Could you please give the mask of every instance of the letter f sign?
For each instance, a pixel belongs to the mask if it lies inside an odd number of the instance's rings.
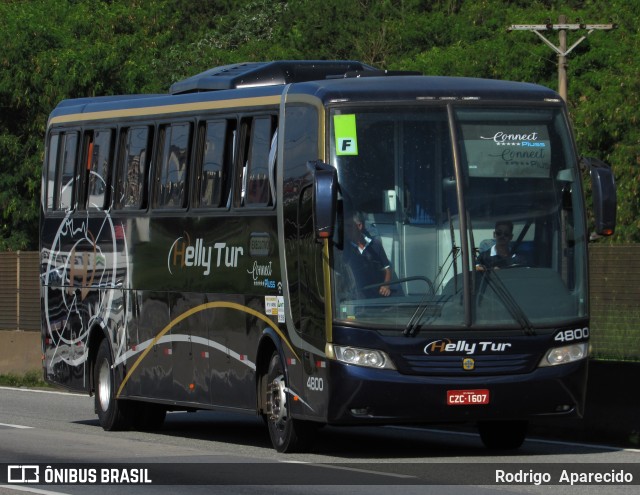
[[[357,142],[356,138],[348,137],[343,137],[338,139],[337,148],[337,155],[358,155],[358,151]]]
[[[343,115],[334,115],[334,120],[336,144],[336,155],[358,155],[358,149],[356,123],[356,118],[355,114],[345,114]]]

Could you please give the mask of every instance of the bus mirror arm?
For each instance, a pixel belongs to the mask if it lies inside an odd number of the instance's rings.
[[[332,238],[336,213],[338,184],[336,169],[321,161],[307,161],[307,166],[312,176],[313,189],[312,206],[313,223],[315,238],[318,241]]]
[[[591,177],[592,191],[593,209],[595,224],[595,234],[603,236],[610,236],[615,232],[616,219],[617,197],[614,176],[610,166],[598,159],[597,158],[582,158],[584,164],[587,165]]]

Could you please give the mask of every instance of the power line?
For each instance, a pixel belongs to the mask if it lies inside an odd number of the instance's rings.
[[[552,24],[548,22],[544,24],[513,25],[508,28],[508,32],[515,31],[532,31],[548,46],[558,55],[558,92],[563,99],[567,102],[567,56],[583,41],[593,32],[597,30],[610,30],[618,28],[616,24],[601,24],[567,23],[567,17],[564,15],[560,15],[558,24]],[[567,49],[567,31],[584,31],[588,31],[569,47]],[[541,33],[546,31],[558,31],[559,35],[559,46],[557,46]]]

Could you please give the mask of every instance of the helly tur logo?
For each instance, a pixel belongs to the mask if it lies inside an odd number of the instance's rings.
[[[172,269],[188,267],[199,267],[203,268],[203,275],[207,276],[211,273],[211,269],[214,262],[217,268],[221,267],[223,260],[226,267],[237,267],[238,263],[238,258],[243,255],[243,248],[238,246],[229,246],[223,242],[217,242],[210,246],[205,246],[203,238],[196,238],[192,245],[189,235],[185,234],[174,241],[169,251],[167,259],[167,267],[170,274],[174,274]]]
[[[456,354],[461,354],[472,355],[478,353],[504,352],[512,346],[511,343],[487,341],[471,342],[464,340],[440,339],[428,343],[424,348],[424,354],[429,355]]]

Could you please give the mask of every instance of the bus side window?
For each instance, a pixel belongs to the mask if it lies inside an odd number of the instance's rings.
[[[276,192],[276,174],[277,152],[278,133],[278,129],[276,128],[272,135],[269,154],[268,161],[268,173],[269,187],[272,199],[271,204],[275,204]]]
[[[157,186],[155,191],[156,195],[155,206],[161,208],[184,208],[186,204],[186,192],[187,176],[190,148],[191,124],[187,123],[164,125],[160,132],[160,140],[161,152],[158,156],[158,167],[155,178]]]
[[[198,190],[198,207],[227,207],[229,192],[229,172],[232,161],[233,133],[235,126],[235,121],[223,121],[208,121],[201,126],[201,141],[199,154],[201,162]]]
[[[59,145],[61,134],[55,133],[56,134],[51,134],[48,149],[46,175],[45,181],[43,185],[46,187],[46,210],[51,211],[57,209],[56,184],[56,174],[59,151]]]
[[[57,179],[57,197],[59,202],[57,209],[65,211],[71,210],[75,207],[74,198],[74,192],[77,174],[76,170],[78,135],[77,131],[64,134],[63,143],[61,168],[58,172]]]
[[[86,174],[83,185],[86,196],[80,199],[85,203],[87,209],[103,209],[108,208],[107,202],[109,199],[109,195],[112,149],[112,132],[109,128],[95,131],[86,136],[87,142],[85,146],[86,159]]]
[[[144,209],[147,203],[146,176],[150,154],[149,149],[151,134],[148,126],[126,128],[121,137],[122,141],[118,172],[117,197],[117,207],[127,209]]]
[[[248,146],[243,159],[245,164],[242,171],[242,206],[264,207],[272,204],[273,176],[271,172],[269,163],[272,141],[275,131],[271,116],[255,117],[251,124],[250,136],[244,136],[245,142]],[[275,161],[275,152],[273,156]]]

